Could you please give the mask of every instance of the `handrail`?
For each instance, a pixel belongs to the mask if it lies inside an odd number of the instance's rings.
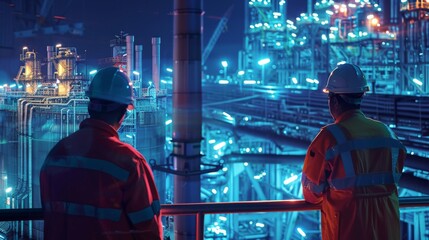
[[[167,204],[161,204],[161,213],[163,216],[186,215],[196,215],[197,220],[196,225],[197,235],[197,239],[203,239],[204,221],[204,214],[232,213],[266,212],[280,212],[301,211],[320,210],[321,204],[312,204],[300,199],[297,200],[279,200],[257,201],[224,202],[185,203]],[[34,208],[30,209],[0,209],[0,222],[5,221],[41,220],[43,220],[43,213],[41,208]],[[429,207],[429,197],[401,197],[399,200],[400,208],[419,207]]]

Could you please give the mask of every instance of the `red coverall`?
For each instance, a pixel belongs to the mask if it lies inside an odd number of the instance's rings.
[[[340,115],[333,124],[323,127],[308,148],[303,168],[302,183],[305,200],[309,202],[322,204],[322,238],[328,240],[340,239],[345,240],[355,239],[388,240],[400,239],[400,228],[398,195],[396,186],[403,168],[406,152],[405,148],[390,129],[385,124],[368,118],[359,110],[350,110]]]
[[[162,239],[162,227],[159,197],[150,167],[143,156],[131,146],[120,141],[117,132],[109,125],[104,122],[88,118],[82,122],[78,131],[63,139],[55,145],[48,155],[42,168],[40,178],[42,205],[44,212],[44,236],[46,240],[84,239]]]

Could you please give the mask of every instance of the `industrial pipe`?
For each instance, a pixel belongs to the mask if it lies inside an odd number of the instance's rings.
[[[173,61],[174,67],[173,92],[172,96],[173,100],[173,134],[172,138],[173,146],[173,155],[175,170],[183,172],[189,171],[194,172],[200,171],[201,157],[200,153],[202,136],[202,94],[201,77],[202,73],[201,60],[201,53],[202,43],[201,39],[202,23],[202,0],[174,0],[174,48]],[[200,175],[175,175],[174,184],[174,203],[193,203],[200,202],[201,181]],[[195,226],[197,223],[195,216],[176,216],[174,222],[175,235],[174,239],[179,240],[183,240],[202,239],[203,231],[196,231]]]

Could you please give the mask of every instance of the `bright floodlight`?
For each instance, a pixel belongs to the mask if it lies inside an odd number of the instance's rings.
[[[269,63],[271,61],[270,58],[265,58],[260,60],[259,59],[258,64],[262,66]]]
[[[97,70],[92,70],[88,73],[91,75],[95,75],[93,74],[97,73]]]
[[[228,67],[228,62],[226,61],[222,61],[221,63],[224,68]]]

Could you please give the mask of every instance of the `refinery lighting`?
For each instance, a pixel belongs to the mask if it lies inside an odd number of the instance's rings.
[[[245,71],[241,70],[239,72],[238,70],[238,75],[241,76],[245,74]]]
[[[298,84],[298,79],[296,77],[292,77],[292,81],[294,84]]]
[[[220,143],[219,143],[213,146],[213,149],[217,151],[218,150],[225,146],[226,144],[226,142],[222,142]]]
[[[229,120],[234,120],[234,118],[229,114],[225,112],[222,112],[223,115]]]
[[[169,72],[173,72],[173,69],[171,68],[166,68],[166,71]]]
[[[227,72],[228,62],[226,61],[221,61],[221,65],[223,66],[224,70],[224,78],[227,78]]]
[[[93,75],[97,73],[97,70],[92,70],[88,73],[91,75]]]
[[[248,85],[252,85],[256,84],[256,80],[245,80],[244,79],[243,84]]]
[[[12,187],[9,187],[5,189],[5,192],[8,193],[12,192]]]
[[[423,82],[418,79],[415,78],[412,80],[416,85],[421,86],[423,85]]]
[[[297,230],[299,234],[303,237],[306,237],[306,233],[299,227],[298,226]]]
[[[270,61],[270,58],[265,58],[263,59],[262,59],[258,61],[258,65],[261,65],[262,66],[267,64],[270,63],[271,59]]]
[[[259,223],[259,222],[254,225],[257,227],[264,228],[265,226],[265,224],[263,223]]]

